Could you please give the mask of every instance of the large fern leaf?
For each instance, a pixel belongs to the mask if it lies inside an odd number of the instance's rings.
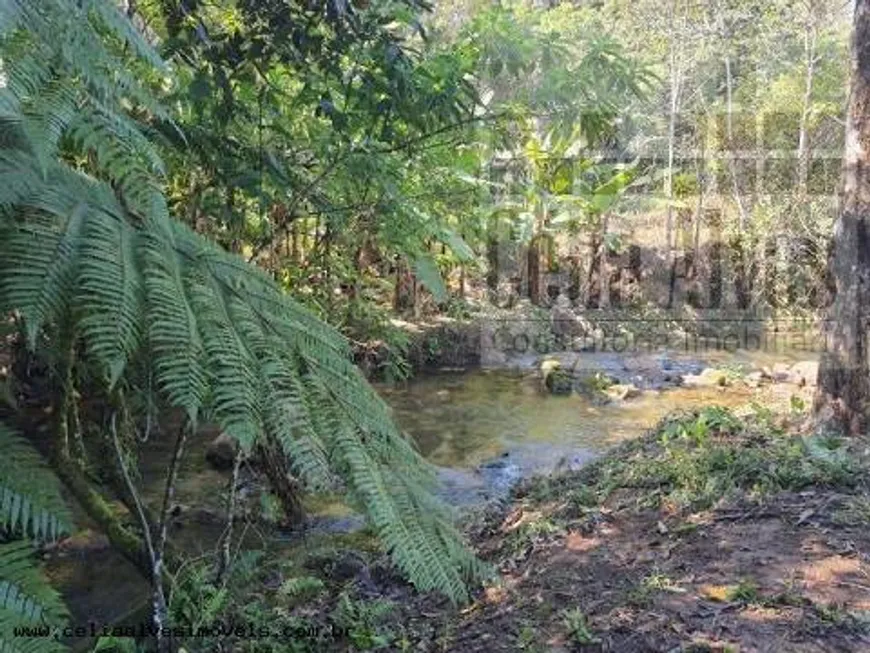
[[[57,320],[67,305],[73,286],[75,271],[75,261],[81,242],[81,231],[88,205],[82,202],[74,206],[64,222],[34,212],[29,220],[8,226],[2,233],[6,255],[0,265],[3,308],[7,310],[15,309],[22,314],[27,328],[28,342],[33,343],[39,330],[48,322]]]
[[[434,473],[393,423],[390,411],[353,364],[346,340],[290,299],[267,274],[221,249],[169,216],[159,177],[163,165],[126,111],[130,105],[154,116],[162,110],[124,63],[132,52],[144,63],[164,67],[107,0],[47,0],[43,3],[14,0],[8,14],[18,21],[20,40],[9,36],[0,45],[0,70],[9,80],[0,91],[0,309],[23,316],[31,347],[41,332],[55,337],[60,329],[79,338],[78,354],[103,369],[106,387],[146,387],[135,375],[146,359],[162,400],[185,411],[192,424],[203,418],[215,421],[246,450],[261,442],[280,442],[294,471],[311,487],[341,484],[364,511],[396,563],[420,588],[440,590],[457,601],[468,597],[468,583],[483,572],[453,526],[450,512],[433,497]],[[23,513],[24,495],[11,496],[4,513],[10,526],[39,523],[38,531],[56,533],[61,529],[31,502]],[[51,157],[62,142],[75,149],[66,160]],[[67,160],[88,161],[83,169],[72,169]],[[70,118],[71,97],[80,113]]]
[[[124,222],[111,219],[96,219],[88,221],[83,235],[77,283],[76,309],[82,312],[79,329],[89,351],[103,366],[106,371],[110,389],[118,381],[129,359],[139,350],[141,342],[141,316],[142,286],[140,268],[136,263],[135,241],[139,234]]]
[[[196,423],[200,410],[206,399],[208,379],[204,364],[204,348],[199,335],[197,320],[186,293],[180,265],[171,243],[159,237],[159,230],[153,229],[144,233],[140,245],[141,265],[149,271],[144,277],[148,309],[152,319],[148,324],[148,340],[154,356],[153,365],[156,371],[157,383],[172,404],[183,409],[192,423]]]
[[[3,463],[0,467],[0,531],[40,540],[53,540],[69,530],[70,518],[67,508],[61,499],[60,485],[57,479],[31,445],[4,424],[0,423],[0,449],[3,453]]]
[[[0,543],[0,648],[1,652],[44,653],[67,650],[57,639],[57,626],[65,621],[68,614],[59,595],[54,591],[34,564],[32,547],[26,542]]]
[[[0,449],[5,457],[0,468],[0,651],[43,652],[64,650],[57,640],[53,629],[65,620],[67,612],[59,596],[46,582],[36,564],[31,543],[26,541],[3,541],[12,538],[24,538],[32,540],[53,540],[63,533],[69,532],[70,516],[61,497],[59,483],[31,445],[0,421]],[[17,627],[46,628],[30,637],[14,633]]]

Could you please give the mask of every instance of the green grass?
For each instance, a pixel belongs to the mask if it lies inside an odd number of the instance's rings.
[[[633,606],[641,608],[649,607],[651,605],[654,595],[661,592],[666,592],[678,594],[686,593],[686,590],[678,585],[674,580],[656,569],[646,576],[633,588],[628,593],[626,598],[628,603]]]
[[[866,526],[870,525],[870,497],[862,496],[858,496],[849,498],[840,509],[836,510],[832,516],[832,520],[839,525],[848,526]]]
[[[744,578],[739,581],[738,584],[729,589],[727,596],[727,601],[736,602],[747,604],[756,604],[760,602],[761,598],[757,585],[753,580]]]
[[[563,624],[570,640],[579,645],[585,645],[597,643],[598,639],[591,630],[586,615],[578,608],[573,608],[563,612]]]
[[[568,516],[574,517],[592,511],[620,489],[637,490],[633,494],[639,507],[652,508],[667,504],[686,511],[699,511],[710,507],[720,500],[740,495],[760,497],[788,490],[797,491],[813,485],[843,488],[851,487],[861,482],[863,474],[861,467],[850,453],[848,440],[828,435],[795,436],[776,428],[763,416],[741,419],[725,408],[709,407],[698,411],[667,418],[647,436],[625,444],[582,470],[559,477],[534,481],[524,490],[533,501],[566,500]]]

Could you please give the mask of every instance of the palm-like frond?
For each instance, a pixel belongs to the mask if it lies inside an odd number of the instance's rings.
[[[59,481],[43,462],[38,453],[22,438],[0,422],[0,450],[4,455],[3,464],[0,468],[0,531],[38,540],[54,540],[61,534],[69,530],[70,516],[61,498]]]
[[[163,66],[107,0],[47,0],[43,3],[14,0],[8,12],[28,31],[6,32],[7,46],[0,42],[0,70],[9,81],[0,93],[0,309],[21,315],[32,346],[41,332],[75,334],[82,344],[79,355],[98,364],[108,390],[118,384],[136,385],[134,362],[147,360],[163,400],[184,410],[193,424],[202,417],[214,421],[246,450],[261,442],[280,442],[295,472],[311,486],[342,484],[366,513],[398,565],[420,588],[440,590],[458,601],[467,597],[467,583],[483,572],[452,525],[450,512],[433,498],[434,474],[393,423],[390,411],[351,362],[348,345],[340,335],[288,298],[270,277],[170,218],[158,179],[163,165],[124,108],[134,106],[144,113],[162,111],[124,64],[122,44],[127,43],[145,65]],[[85,172],[54,156],[59,146],[72,147],[68,160],[88,161]],[[82,21],[70,36],[63,29],[74,20]]]
[[[13,542],[0,545],[0,648],[4,645],[19,651],[38,650],[32,644],[47,640],[39,650],[64,650],[49,638],[14,637],[14,627],[21,626],[55,625],[66,618],[67,612],[59,595],[45,581],[42,575],[33,563],[33,548],[26,542]],[[54,646],[46,646],[50,642]]]
[[[82,236],[77,284],[76,309],[81,311],[80,331],[91,354],[103,365],[108,377],[110,387],[114,386],[124,370],[126,363],[141,347],[141,332],[139,320],[141,316],[142,284],[139,267],[136,260],[136,238],[140,235],[125,222],[109,219],[89,220]]]
[[[46,466],[31,445],[0,421],[0,449],[4,455],[4,462],[0,469],[0,534],[3,538],[16,537],[34,540],[54,540],[61,534],[69,531],[70,516],[61,498],[58,480]],[[63,650],[55,638],[44,634],[32,637],[15,636],[15,627],[40,627],[53,628],[65,620],[67,612],[59,596],[48,584],[35,564],[32,545],[26,541],[0,542],[0,651],[42,652]]]

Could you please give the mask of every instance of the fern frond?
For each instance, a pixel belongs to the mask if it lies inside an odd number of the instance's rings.
[[[164,171],[163,163],[153,144],[148,141],[130,120],[111,113],[111,107],[88,107],[79,110],[75,124],[70,126],[69,135],[76,141],[83,152],[93,153],[99,165],[121,193],[132,210],[142,215],[149,215],[155,207],[152,203],[165,201],[155,182],[155,175],[162,175]],[[168,211],[161,209],[162,213],[168,218]]]
[[[33,157],[19,150],[7,149],[0,152],[0,212],[7,211],[13,207],[28,204],[36,200],[39,194],[44,190],[46,181],[43,174],[35,166]],[[13,135],[5,140],[15,140]]]
[[[125,368],[128,360],[140,349],[141,335],[140,327],[142,294],[141,272],[136,260],[136,244],[137,234],[128,224],[114,219],[98,217],[87,222],[83,233],[77,283],[76,308],[83,316],[79,323],[79,330],[89,351],[105,369],[109,388],[114,387]]]
[[[86,203],[82,202],[75,205],[63,224],[43,214],[35,214],[27,221],[13,226],[0,235],[4,242],[3,258],[0,264],[0,294],[3,310],[18,310],[24,318],[29,343],[33,347],[38,332],[47,322],[57,319],[66,306],[73,288],[75,273],[74,263],[81,243],[82,230],[88,208]]]
[[[39,637],[14,636],[14,628],[19,627],[31,627],[44,626],[52,629],[67,619],[67,611],[58,593],[54,591],[34,564],[32,547],[27,542],[0,543],[0,651],[43,652],[64,651],[64,647],[53,636]]]
[[[35,540],[55,540],[59,535],[69,532],[70,515],[61,497],[59,482],[30,444],[0,421],[0,448],[5,456],[0,471],[0,533],[6,537],[17,537]],[[42,652],[65,650],[54,636],[24,637],[13,637],[15,627],[20,626],[55,628],[67,618],[67,611],[57,592],[50,587],[35,564],[32,544],[25,541],[0,543],[0,651]]]
[[[19,533],[29,538],[41,540],[56,540],[61,534],[69,532],[70,515],[61,497],[60,484],[31,445],[4,424],[0,423],[0,449],[4,454],[4,463],[0,468],[0,528],[9,533]]]
[[[83,7],[97,17],[100,23],[113,34],[121,42],[134,50],[138,58],[144,61],[157,71],[168,73],[167,65],[151,45],[144,39],[142,35],[122,12],[116,4],[99,0],[92,0],[82,3]]]
[[[44,581],[33,565],[33,548],[28,542],[12,542],[0,545],[0,568],[2,572],[0,579],[0,610],[7,611],[26,622],[39,623],[48,620],[56,621],[66,616],[66,609],[59,597]]]
[[[153,363],[157,385],[161,388],[170,403],[183,409],[191,423],[195,424],[206,399],[209,380],[205,369],[203,344],[200,338],[196,316],[186,293],[180,265],[171,244],[158,237],[159,231],[155,229],[143,234],[140,247],[142,264],[147,273],[143,275],[147,303],[149,348],[154,357]]]
[[[79,96],[75,85],[70,79],[51,79],[39,92],[31,94],[26,101],[19,104],[22,114],[22,127],[34,153],[43,165],[56,156],[59,142],[79,112]]]
[[[335,483],[335,474],[331,466],[329,440],[322,438],[313,425],[316,419],[317,407],[311,407],[304,387],[300,380],[301,370],[299,360],[292,361],[265,351],[262,357],[262,373],[267,382],[268,392],[266,399],[266,426],[270,434],[280,443],[288,458],[295,474],[314,490],[326,489]],[[280,351],[275,341],[273,351]]]
[[[399,568],[421,589],[435,589],[461,601],[482,570],[454,527],[450,511],[435,499],[433,471],[393,423],[391,412],[353,363],[346,339],[285,295],[271,277],[171,219],[159,180],[163,168],[155,149],[126,110],[132,105],[160,118],[163,110],[127,64],[131,55],[161,74],[164,69],[109,0],[11,0],[12,10],[3,9],[19,27],[0,43],[0,67],[9,84],[0,89],[0,311],[16,311],[23,317],[31,347],[41,331],[53,338],[57,326],[81,339],[77,354],[103,369],[106,386],[145,387],[156,387],[161,399],[184,411],[193,424],[203,415],[215,421],[247,451],[258,444],[280,443],[295,473],[311,488],[343,484],[352,500],[362,507]],[[61,528],[39,494],[15,494],[12,476],[3,487],[2,524],[55,537]],[[71,148],[69,159],[87,160],[88,174],[53,156],[59,143]],[[148,384],[136,377],[144,366],[148,368]]]
[[[215,419],[224,431],[236,439],[245,451],[250,451],[263,432],[263,422],[261,410],[261,388],[258,376],[256,361],[236,328],[230,304],[233,300],[225,296],[224,291],[199,258],[199,250],[189,250],[185,253],[194,264],[187,266],[186,289],[196,316],[207,362],[207,368],[212,378],[211,409]]]

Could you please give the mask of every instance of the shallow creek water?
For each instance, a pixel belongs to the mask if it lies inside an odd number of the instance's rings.
[[[744,404],[752,394],[743,388],[729,388],[726,393],[717,388],[675,388],[659,392],[647,392],[633,399],[601,405],[581,395],[554,396],[543,391],[539,378],[502,372],[475,371],[461,374],[439,375],[417,380],[403,388],[385,390],[385,398],[393,406],[398,424],[414,438],[422,454],[439,468],[444,498],[454,505],[467,506],[504,495],[515,480],[561,467],[575,467],[594,457],[616,442],[639,434],[675,408],[688,408],[714,402],[726,405]]]
[[[467,506],[503,496],[519,478],[585,463],[616,442],[641,434],[670,411],[712,404],[736,407],[754,400],[767,401],[774,386],[754,389],[741,383],[726,387],[679,387],[662,390],[650,389],[631,399],[601,405],[579,394],[565,397],[548,395],[533,369],[509,371],[476,371],[426,376],[400,386],[378,388],[387,402],[393,407],[398,425],[414,439],[423,455],[439,469],[443,497],[454,506]],[[104,539],[87,528],[84,516],[80,514],[83,530],[46,560],[49,573],[68,601],[74,623],[113,623],[142,609],[147,596],[147,585],[133,568],[109,548]],[[198,437],[189,447],[176,492],[178,502],[186,507],[181,526],[172,532],[173,541],[192,556],[213,545],[224,526],[216,515],[222,514],[227,476],[208,467],[203,452],[211,434]],[[142,478],[145,500],[156,502],[162,490],[162,473],[171,453],[169,438],[156,438],[147,449]],[[359,525],[362,519],[326,502],[312,521],[319,532],[346,531]],[[690,365],[740,363],[750,368],[795,361],[795,356],[736,354],[718,360],[688,361]],[[249,533],[254,543],[293,547],[293,540],[256,527]],[[630,375],[623,359],[590,356],[579,361],[608,371],[615,367]]]

